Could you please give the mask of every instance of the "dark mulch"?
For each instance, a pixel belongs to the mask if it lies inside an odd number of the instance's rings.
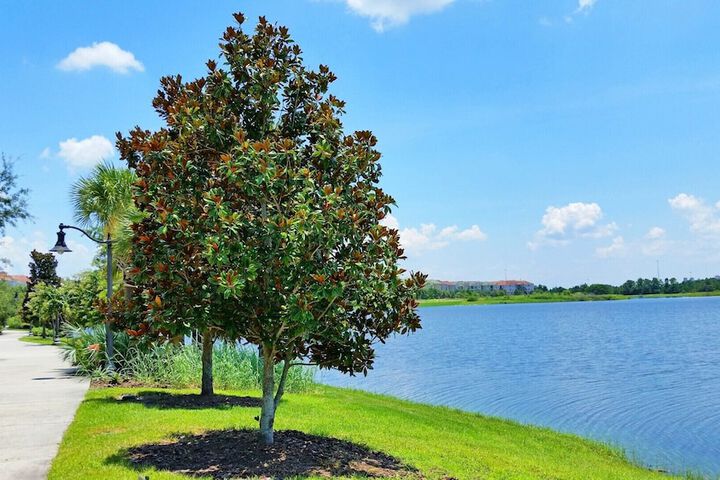
[[[121,395],[118,400],[124,402],[130,402],[143,404],[144,406],[163,409],[191,409],[214,408],[247,407],[261,407],[261,399],[254,397],[224,395],[202,396],[198,394],[178,394],[163,392],[152,391],[142,392],[135,394],[129,394]]]
[[[127,388],[148,387],[148,385],[134,380],[125,380],[125,379],[118,381],[113,380],[97,379],[91,379],[91,388],[113,388],[118,387]]]
[[[180,435],[168,443],[143,445],[129,449],[126,457],[135,467],[144,466],[195,476],[209,476],[214,479],[222,479],[255,477],[283,479],[287,477],[316,475],[329,477],[357,475],[371,477],[419,476],[416,470],[403,464],[399,460],[381,452],[372,451],[365,447],[338,439],[311,435],[296,431],[279,431],[275,433],[275,443],[269,447],[260,444],[257,430],[222,430],[196,435]]]

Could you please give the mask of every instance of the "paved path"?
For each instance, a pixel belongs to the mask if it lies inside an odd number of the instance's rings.
[[[25,480],[45,479],[64,432],[72,420],[76,410],[83,398],[88,387],[88,381],[71,375],[72,369],[62,361],[57,348],[21,342],[17,339],[26,333],[5,332],[0,337],[0,479]]]

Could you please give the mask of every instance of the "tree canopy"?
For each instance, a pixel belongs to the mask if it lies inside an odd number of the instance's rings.
[[[44,253],[34,250],[30,253],[31,261],[29,265],[30,274],[22,307],[22,315],[24,323],[33,324],[37,324],[40,320],[27,305],[30,300],[31,295],[39,284],[46,284],[58,287],[62,281],[56,272],[57,261],[52,253]]]
[[[27,210],[27,197],[30,191],[26,188],[19,188],[17,185],[18,176],[14,172],[13,164],[4,154],[0,154],[0,235],[4,234],[7,226],[15,226],[18,220],[24,220],[31,217]]]
[[[30,294],[27,306],[34,318],[36,318],[43,327],[48,326],[52,327],[54,334],[54,338],[58,337],[60,325],[65,314],[69,307],[67,292],[65,289],[46,283],[38,283]]]
[[[127,138],[118,134],[118,150],[138,176],[135,202],[145,219],[133,225],[135,246],[131,272],[132,282],[141,288],[139,306],[145,329],[179,335],[191,328],[213,328],[228,338],[239,339],[259,346],[264,360],[263,403],[260,424],[264,442],[272,443],[274,417],[288,369],[295,362],[310,363],[352,374],[368,372],[374,362],[374,344],[395,333],[408,333],[420,327],[415,298],[426,277],[418,273],[406,274],[397,264],[403,257],[397,231],[381,224],[395,201],[379,187],[381,171],[375,137],[368,130],[345,134],[340,120],[346,104],[327,91],[336,76],[323,64],[315,71],[304,67],[299,46],[291,39],[286,28],[273,25],[261,17],[252,36],[242,32],[243,15],[234,14],[238,25],[227,28],[220,42],[222,67],[210,60],[206,76],[185,83],[180,76],[164,77],[153,105],[167,125],[154,133],[136,127]],[[284,373],[275,389],[273,370],[276,363],[284,363]]]

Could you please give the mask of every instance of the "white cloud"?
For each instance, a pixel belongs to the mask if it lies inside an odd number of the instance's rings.
[[[572,229],[578,231],[594,226],[602,217],[603,213],[600,207],[597,203],[589,203],[575,202],[562,207],[556,207],[552,206],[548,207],[541,221],[543,225],[542,234],[547,235],[565,234],[567,229]]]
[[[30,259],[29,254],[33,249],[37,249],[41,251],[46,251],[49,247],[41,242],[38,238],[24,238],[17,239],[12,236],[4,236],[0,238],[0,257],[7,259],[10,265],[5,269],[10,273],[21,274],[28,274],[28,270],[27,265]],[[35,237],[38,237],[39,233],[37,231]]]
[[[408,227],[401,229],[397,220],[393,215],[388,215],[381,223],[386,226],[398,230],[403,248],[409,252],[419,253],[424,251],[441,249],[449,245],[454,242],[460,242],[483,241],[487,239],[487,235],[480,229],[478,225],[474,225],[461,231],[458,226],[454,225],[438,229],[436,225],[432,224],[423,224],[419,227]]]
[[[650,229],[644,237],[650,240],[655,240],[663,238],[665,236],[666,232],[663,228],[656,226]]]
[[[402,246],[409,251],[437,250],[446,247],[449,243],[447,236],[437,232],[437,227],[433,224],[423,224],[418,228],[405,228],[400,231],[400,237]]]
[[[52,153],[49,147],[47,147],[43,149],[39,156],[39,158],[43,159],[47,159],[50,158]]]
[[[580,233],[580,236],[587,238],[602,238],[611,236],[619,230],[618,225],[614,222],[603,225],[598,225],[593,229]]]
[[[397,219],[394,215],[390,214],[388,214],[384,219],[380,221],[380,224],[392,229],[399,230],[399,223]]]
[[[689,222],[691,231],[703,236],[716,236],[720,235],[720,202],[713,205],[709,205],[702,199],[690,194],[682,193],[668,200],[671,207],[685,218]]]
[[[666,230],[658,226],[654,226],[648,230],[643,239],[639,243],[639,249],[642,254],[648,256],[658,256],[667,252],[668,248],[672,243],[666,240]]]
[[[605,247],[600,247],[596,249],[596,254],[598,257],[605,258],[613,256],[618,256],[626,252],[626,248],[623,236],[618,236],[613,239],[611,244]]]
[[[461,231],[457,233],[457,239],[465,241],[482,241],[487,239],[487,235],[480,230],[479,226],[474,225],[469,228],[465,230]]]
[[[70,169],[87,168],[92,167],[102,160],[108,159],[114,156],[115,151],[112,143],[106,137],[99,135],[94,135],[81,141],[73,137],[59,143],[59,149],[58,156],[64,159]]]
[[[8,259],[10,264],[4,268],[11,274],[29,274],[30,253],[33,249],[43,252],[47,252],[54,242],[49,240],[47,236],[41,231],[35,231],[31,235],[20,237],[6,236],[0,237],[0,257]],[[63,258],[58,258],[58,274],[63,277],[69,277],[84,270],[90,269],[95,253],[95,249],[89,247],[85,244],[68,238],[67,243],[72,252],[64,255]]]
[[[563,18],[565,22],[569,24],[574,22],[574,17],[580,14],[586,14],[586,16],[590,12],[597,2],[597,0],[578,0],[576,9],[570,14],[564,16]]]
[[[58,63],[57,68],[66,71],[84,71],[89,70],[95,67],[106,67],[117,73],[126,74],[133,70],[143,72],[144,68],[143,64],[136,59],[133,53],[124,50],[114,43],[104,41],[102,42],[94,42],[90,47],[79,47]]]
[[[594,238],[603,238],[613,235],[618,229],[617,223],[613,222],[606,224],[598,224],[603,217],[602,208],[596,203],[573,202],[561,207],[549,206],[541,220],[543,228],[536,232],[533,240],[527,244],[532,251],[543,245],[558,246],[567,245],[571,238],[577,237]]]
[[[683,193],[681,193],[674,197],[668,200],[668,201],[672,208],[680,210],[692,210],[697,208],[701,206],[702,204],[701,200],[696,197],[695,196]]]
[[[345,0],[346,3],[353,12],[371,19],[371,25],[376,31],[381,32],[390,27],[402,25],[408,22],[411,16],[421,14],[427,14],[439,11],[452,4],[455,0]]]
[[[592,9],[597,2],[597,0],[578,0],[577,12],[586,12]]]

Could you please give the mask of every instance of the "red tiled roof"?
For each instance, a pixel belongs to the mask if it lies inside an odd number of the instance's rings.
[[[0,281],[14,282],[23,284],[27,284],[29,281],[29,277],[22,275],[11,275],[4,272],[0,272]]]

